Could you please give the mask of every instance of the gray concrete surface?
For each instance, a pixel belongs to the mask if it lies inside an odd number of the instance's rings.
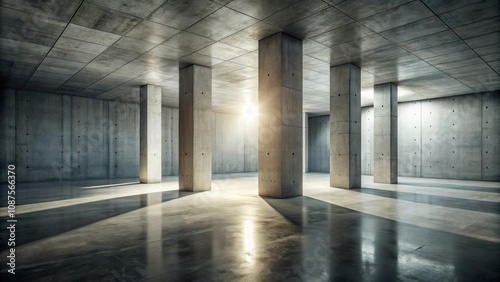
[[[482,100],[481,113],[482,111],[482,125],[481,123],[482,133],[481,139],[482,148],[481,153],[482,157],[481,172],[482,170],[481,180],[500,181],[500,125],[500,95],[497,93],[490,93],[481,96]]]
[[[162,173],[164,176],[171,175],[178,175],[178,164],[179,158],[178,154],[179,144],[178,146],[179,134],[178,126],[179,124],[178,113],[178,109],[163,107],[162,110],[162,132]]]
[[[15,91],[12,89],[2,89],[0,100],[0,145],[2,149],[0,152],[0,180],[2,183],[7,181],[7,171],[9,165],[16,165],[16,116],[16,102]]]
[[[390,83],[380,84],[374,86],[374,131],[374,150],[373,154],[374,162],[374,168],[373,172],[374,178],[374,182],[379,183],[386,183],[393,184],[397,183],[398,173],[398,138],[397,127],[398,123],[397,116],[398,112],[397,108],[398,104],[397,97],[397,85]]]
[[[250,118],[246,118],[244,126],[245,130],[244,134],[245,134],[245,151],[244,153],[245,157],[244,172],[257,172],[258,170],[258,115],[255,116]]]
[[[498,127],[500,96],[496,93],[489,92],[461,96],[404,103],[398,103],[398,176],[445,178],[464,180],[475,180],[500,181],[500,165],[497,156],[500,152],[499,143],[500,128]],[[371,152],[373,152],[373,107],[363,107],[362,112],[362,174],[373,174],[373,158]],[[326,133],[316,135],[312,125],[319,117],[310,117],[310,144],[319,143],[326,138]],[[310,165],[323,171],[327,169],[318,158],[310,158]],[[310,147],[309,154],[314,154],[314,149]],[[437,126],[438,130],[431,130]],[[449,129],[443,128],[450,125]]]
[[[212,101],[212,69],[197,65],[191,65],[179,70],[179,176],[179,189],[190,191],[204,191],[211,190],[212,168],[212,136],[213,132]]]
[[[330,184],[332,187],[345,188],[349,189],[361,186],[361,128],[360,79],[360,68],[352,64],[346,64],[338,66],[331,67],[330,78],[330,139]]]
[[[81,132],[77,130],[64,133],[61,121],[63,120],[63,107],[70,106],[62,103],[63,101],[62,96],[56,95],[39,95],[39,93],[29,92],[23,92],[23,95],[15,94],[16,112],[16,133],[15,137],[16,171],[17,179],[28,181],[57,179],[57,175],[54,171],[70,170],[72,177],[84,178],[86,171],[84,171],[76,165],[78,161],[86,162],[89,159],[86,157],[89,150],[89,146],[72,147],[72,151],[63,151],[63,141],[64,135],[70,135],[74,132],[80,134]],[[62,159],[64,154],[71,156],[72,164],[62,164]],[[82,144],[76,140],[71,142],[71,146]],[[80,135],[81,138],[87,138],[87,134],[84,136]],[[79,138],[75,136],[71,140]],[[70,109],[76,108],[71,105]],[[74,126],[73,121],[70,126]]]
[[[116,102],[110,101],[109,106],[109,156],[109,178],[139,177],[140,150],[139,127],[140,120],[139,109],[139,105],[135,104]]]
[[[258,41],[281,30],[304,40],[304,52],[303,99],[305,112],[324,113],[328,111],[329,79],[329,66],[351,63],[361,66],[362,106],[370,106],[373,101],[372,85],[393,82],[401,88],[400,102],[500,90],[498,35],[499,2],[494,0],[480,1],[371,1],[373,0],[339,1],[254,1],[249,4],[242,1],[151,1],[147,2],[119,1],[102,2],[86,0],[82,2],[45,1],[43,6],[36,1],[0,1],[2,31],[0,35],[0,73],[5,87],[19,89],[138,103],[139,97],[131,94],[140,85],[150,84],[162,86],[163,106],[178,107],[178,67],[190,64],[199,64],[214,68],[213,108],[217,111],[232,111],[245,103],[247,95],[234,95],[234,93],[246,93],[256,98],[258,94],[257,63]]]
[[[213,134],[215,141],[213,149],[213,165],[212,169],[213,173],[243,172],[245,169],[245,129],[243,117],[230,114],[218,113],[214,113],[215,117],[214,128]]]
[[[71,128],[72,168],[72,179],[99,178],[105,178],[109,176],[108,171],[108,159],[109,149],[108,144],[109,132],[109,128],[108,124],[109,120],[109,102],[107,101],[77,97],[72,97],[71,106]],[[50,121],[54,126],[60,124],[55,121]],[[60,154],[61,158],[64,155]]]
[[[304,196],[285,199],[272,199],[257,196],[258,177],[256,173],[214,176],[213,183],[219,189],[202,193],[179,192],[176,177],[168,177],[160,184],[148,185],[147,191],[134,179],[118,179],[23,183],[18,186],[19,193],[17,234],[16,257],[22,258],[23,269],[16,269],[17,281],[40,281],[66,280],[81,281],[113,281],[118,277],[130,281],[276,281],[287,280],[310,281],[473,281],[479,280],[496,281],[500,274],[498,267],[499,224],[497,210],[500,200],[500,183],[402,177],[399,184],[375,184],[372,176],[363,176],[363,189],[330,189],[328,173],[307,173],[304,178]],[[5,245],[0,248],[0,257],[8,257],[9,251]],[[9,278],[8,268],[1,268],[0,276]],[[71,194],[67,193],[69,187],[82,188]],[[8,213],[5,203],[0,213]],[[7,185],[1,184],[0,188],[5,191]]]
[[[481,176],[481,131],[482,129],[481,100],[474,95],[466,95],[468,96],[454,97],[442,99],[421,101],[421,117],[422,131],[421,135],[422,145],[422,155],[421,159],[422,171],[422,177],[427,177],[461,179],[473,179]]]
[[[259,138],[258,149],[259,195],[277,198],[284,198],[302,195],[303,165],[303,142],[302,69],[302,41],[283,33],[277,33],[259,41]]]
[[[500,129],[497,122],[499,115],[498,108],[500,104],[500,99],[497,93],[487,92],[467,95],[405,103],[399,103],[399,120],[398,131],[400,132],[398,140],[399,170],[399,175],[422,177],[447,178],[469,180],[483,180],[496,181],[500,180],[500,165],[495,155],[500,154],[498,139]]]
[[[373,128],[374,122],[374,112],[373,107],[363,107],[361,110],[361,143],[362,141],[361,150],[362,153],[361,162],[362,175],[373,175],[374,163],[374,159],[373,155],[374,149],[374,132]]]
[[[421,102],[410,102],[408,103],[400,103],[398,106],[398,131],[399,135],[398,144],[398,173],[400,176],[421,177],[421,163],[422,151],[421,147],[422,141],[421,134],[422,130],[421,125]]]
[[[52,94],[10,90],[5,92],[2,114],[8,113],[2,117],[2,125],[5,129],[0,132],[6,149],[1,152],[6,156],[1,159],[4,169],[8,163],[15,163],[21,170],[17,177],[21,181],[35,181],[92,177],[84,173],[87,169],[82,169],[82,162],[89,157],[78,158],[77,142],[71,140],[78,139],[78,133],[73,129],[72,104],[73,98],[69,96],[58,97]],[[498,152],[498,142],[499,128],[495,126],[498,115],[499,96],[495,93],[482,93],[468,96],[479,102],[469,103],[462,107],[482,116],[480,132],[473,135],[475,139],[468,139],[469,149],[463,148],[465,138],[456,143],[448,142],[446,150],[455,148],[463,156],[453,159],[454,163],[468,162],[468,157],[477,164],[470,172],[453,172],[445,166],[441,172],[427,175],[440,178],[449,177],[459,179],[469,179],[498,181],[499,164],[495,156]],[[109,150],[105,144],[100,150],[107,153],[108,160],[97,159],[108,165],[94,177],[135,177],[139,175],[139,150],[138,105],[119,102],[109,102],[109,129],[103,128],[103,132],[109,131]],[[421,167],[427,163],[421,161],[421,156],[442,150],[442,145],[428,143],[428,148],[420,149],[425,137],[421,132],[421,105],[430,101],[399,103],[398,108],[398,142],[398,171],[400,176],[422,177]],[[48,155],[44,146],[40,146],[22,136],[21,141],[16,143],[15,135],[22,135],[23,128],[47,127],[45,119],[31,119],[19,122],[19,126],[15,127],[17,119],[30,116],[29,109],[23,106],[15,107],[16,101],[22,101],[33,96],[49,101],[56,100],[64,105],[54,121],[55,132],[42,138],[47,144],[57,144],[57,155]],[[362,112],[362,174],[372,174],[368,166],[374,162],[368,155],[373,149],[369,144],[373,122],[373,107],[363,107]],[[257,171],[256,144],[256,126],[252,129],[245,130],[245,163],[245,171]],[[170,165],[172,169],[170,176],[178,174],[178,144],[174,135],[172,149],[163,146],[164,156],[168,152],[172,155],[172,159],[163,158],[163,167]],[[163,141],[168,140],[165,131],[177,132],[178,109],[163,107],[164,112],[171,111],[174,121],[171,129],[163,127]],[[34,154],[30,158],[38,158],[32,163],[38,163],[37,172],[31,172],[31,159],[17,155],[27,151]],[[454,98],[446,98],[437,111],[455,110],[450,108]],[[81,148],[93,151],[94,141],[102,137],[98,134],[96,139],[87,139],[88,145],[80,142]],[[53,104],[38,103],[39,107],[48,107],[42,111],[55,113]],[[327,171],[328,167],[321,167],[312,156],[309,160],[309,165]],[[310,128],[310,148],[314,141],[314,129]],[[460,130],[470,131],[478,128],[460,126]],[[443,130],[445,134],[458,133],[457,128],[452,131]],[[244,124],[240,123],[234,131],[239,133]],[[442,117],[453,126],[453,119]],[[431,139],[437,133],[433,133],[427,137]],[[461,133],[455,136],[464,136],[469,134]],[[450,157],[441,154],[440,159]],[[162,122],[167,124],[165,114]],[[463,165],[462,169],[467,171],[467,166]],[[164,170],[164,175],[169,175],[168,171]],[[229,120],[232,115],[225,114]],[[315,154],[309,149],[309,155]],[[84,131],[86,136],[93,136]],[[87,127],[76,130],[80,132]],[[91,118],[88,122],[97,121]],[[5,181],[4,174],[1,181]],[[133,123],[136,127],[130,128]]]
[[[326,116],[314,116],[308,118],[308,129],[309,133],[308,138],[308,152],[309,150],[308,168],[310,172],[323,172],[330,173],[330,116],[328,115]]]
[[[144,85],[140,87],[140,106],[139,110],[140,114],[140,128],[139,132],[140,146],[140,179],[141,183],[156,183],[161,182],[162,176],[162,123],[161,88],[154,85]]]
[[[17,176],[19,182],[46,180],[139,177],[139,105],[130,103],[98,100],[68,96],[8,89],[3,92],[2,100],[0,142],[2,146],[0,164],[4,170],[8,164],[16,164],[21,171]],[[244,156],[236,158],[240,162],[236,165],[230,157],[226,158],[228,163],[233,163],[232,170],[217,171],[214,167],[213,173],[222,173],[241,172],[241,167],[250,172],[257,172],[257,118],[246,121],[241,115],[214,113],[223,116],[223,120],[238,120],[234,128],[225,131],[244,135]],[[162,107],[162,172],[163,176],[178,175],[178,129],[179,117],[177,108]],[[17,129],[38,127],[47,128],[48,119],[28,119],[20,123],[22,127],[16,127],[16,120],[31,115],[31,108],[16,106],[16,100],[23,101],[33,96],[49,102],[39,103],[36,111],[57,113],[57,118],[51,121],[51,127],[56,131],[42,138],[46,144],[57,145],[55,156],[45,150],[45,146],[37,143],[35,139],[27,138],[35,135],[22,136],[23,142],[16,143],[16,134],[23,134]],[[228,151],[241,151],[242,144],[233,142],[225,145],[234,147]],[[30,163],[38,164],[36,171],[32,173]],[[56,104],[62,107],[60,111],[53,111]],[[222,151],[215,151],[214,156],[223,155]],[[2,174],[0,181],[6,181],[6,174]],[[87,110],[78,107],[86,104]],[[219,150],[225,151],[227,147],[219,147]],[[26,152],[34,154],[29,159]],[[16,153],[26,155],[18,158]],[[108,119],[104,116],[108,111]],[[92,112],[96,111],[95,117]],[[16,108],[18,113],[16,118]]]

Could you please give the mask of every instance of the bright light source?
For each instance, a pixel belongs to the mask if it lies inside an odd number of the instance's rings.
[[[252,119],[256,117],[258,113],[258,109],[257,108],[253,103],[249,102],[248,101],[245,105],[244,112],[245,118],[250,119]]]

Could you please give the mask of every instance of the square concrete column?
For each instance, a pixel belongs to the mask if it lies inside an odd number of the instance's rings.
[[[374,85],[374,182],[381,183],[397,183],[398,163],[397,150],[397,113],[398,115],[397,85],[390,83]]]
[[[212,74],[211,68],[197,65],[191,65],[184,68],[180,69],[179,86],[179,189],[189,191],[206,191],[211,190],[212,172]]]
[[[283,33],[277,33],[259,41],[259,136],[258,149],[259,153],[258,162],[259,195],[277,198],[284,198],[302,195],[303,173],[303,142],[302,81],[302,41]]]
[[[361,187],[361,131],[360,68],[352,64],[342,65],[331,67],[330,78],[330,185],[334,187],[347,189]]]
[[[140,183],[157,183],[162,181],[162,159],[161,142],[162,138],[161,133],[162,126],[161,119],[162,104],[161,88],[157,86],[149,85],[140,86]]]

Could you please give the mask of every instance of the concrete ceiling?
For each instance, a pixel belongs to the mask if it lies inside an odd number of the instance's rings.
[[[399,101],[407,101],[496,90],[500,89],[500,2],[496,0],[423,0],[419,1],[399,0],[388,1],[384,0],[302,0],[151,0],[145,1],[123,0],[53,0],[47,1],[1,0],[1,39],[1,74],[5,87],[138,103],[138,85],[153,84],[162,86],[164,105],[178,106],[178,68],[188,64],[199,64],[213,67],[213,108],[220,111],[239,110],[244,102],[257,100],[258,40],[281,30],[303,39],[304,65],[304,111],[315,113],[329,111],[329,66],[352,62],[362,67],[362,105],[372,105],[374,84],[393,82],[399,85]]]

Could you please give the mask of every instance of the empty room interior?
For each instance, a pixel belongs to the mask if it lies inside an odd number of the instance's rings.
[[[1,0],[0,5],[0,220],[1,281],[500,281],[500,3],[496,0],[155,0],[143,1],[127,0]]]

